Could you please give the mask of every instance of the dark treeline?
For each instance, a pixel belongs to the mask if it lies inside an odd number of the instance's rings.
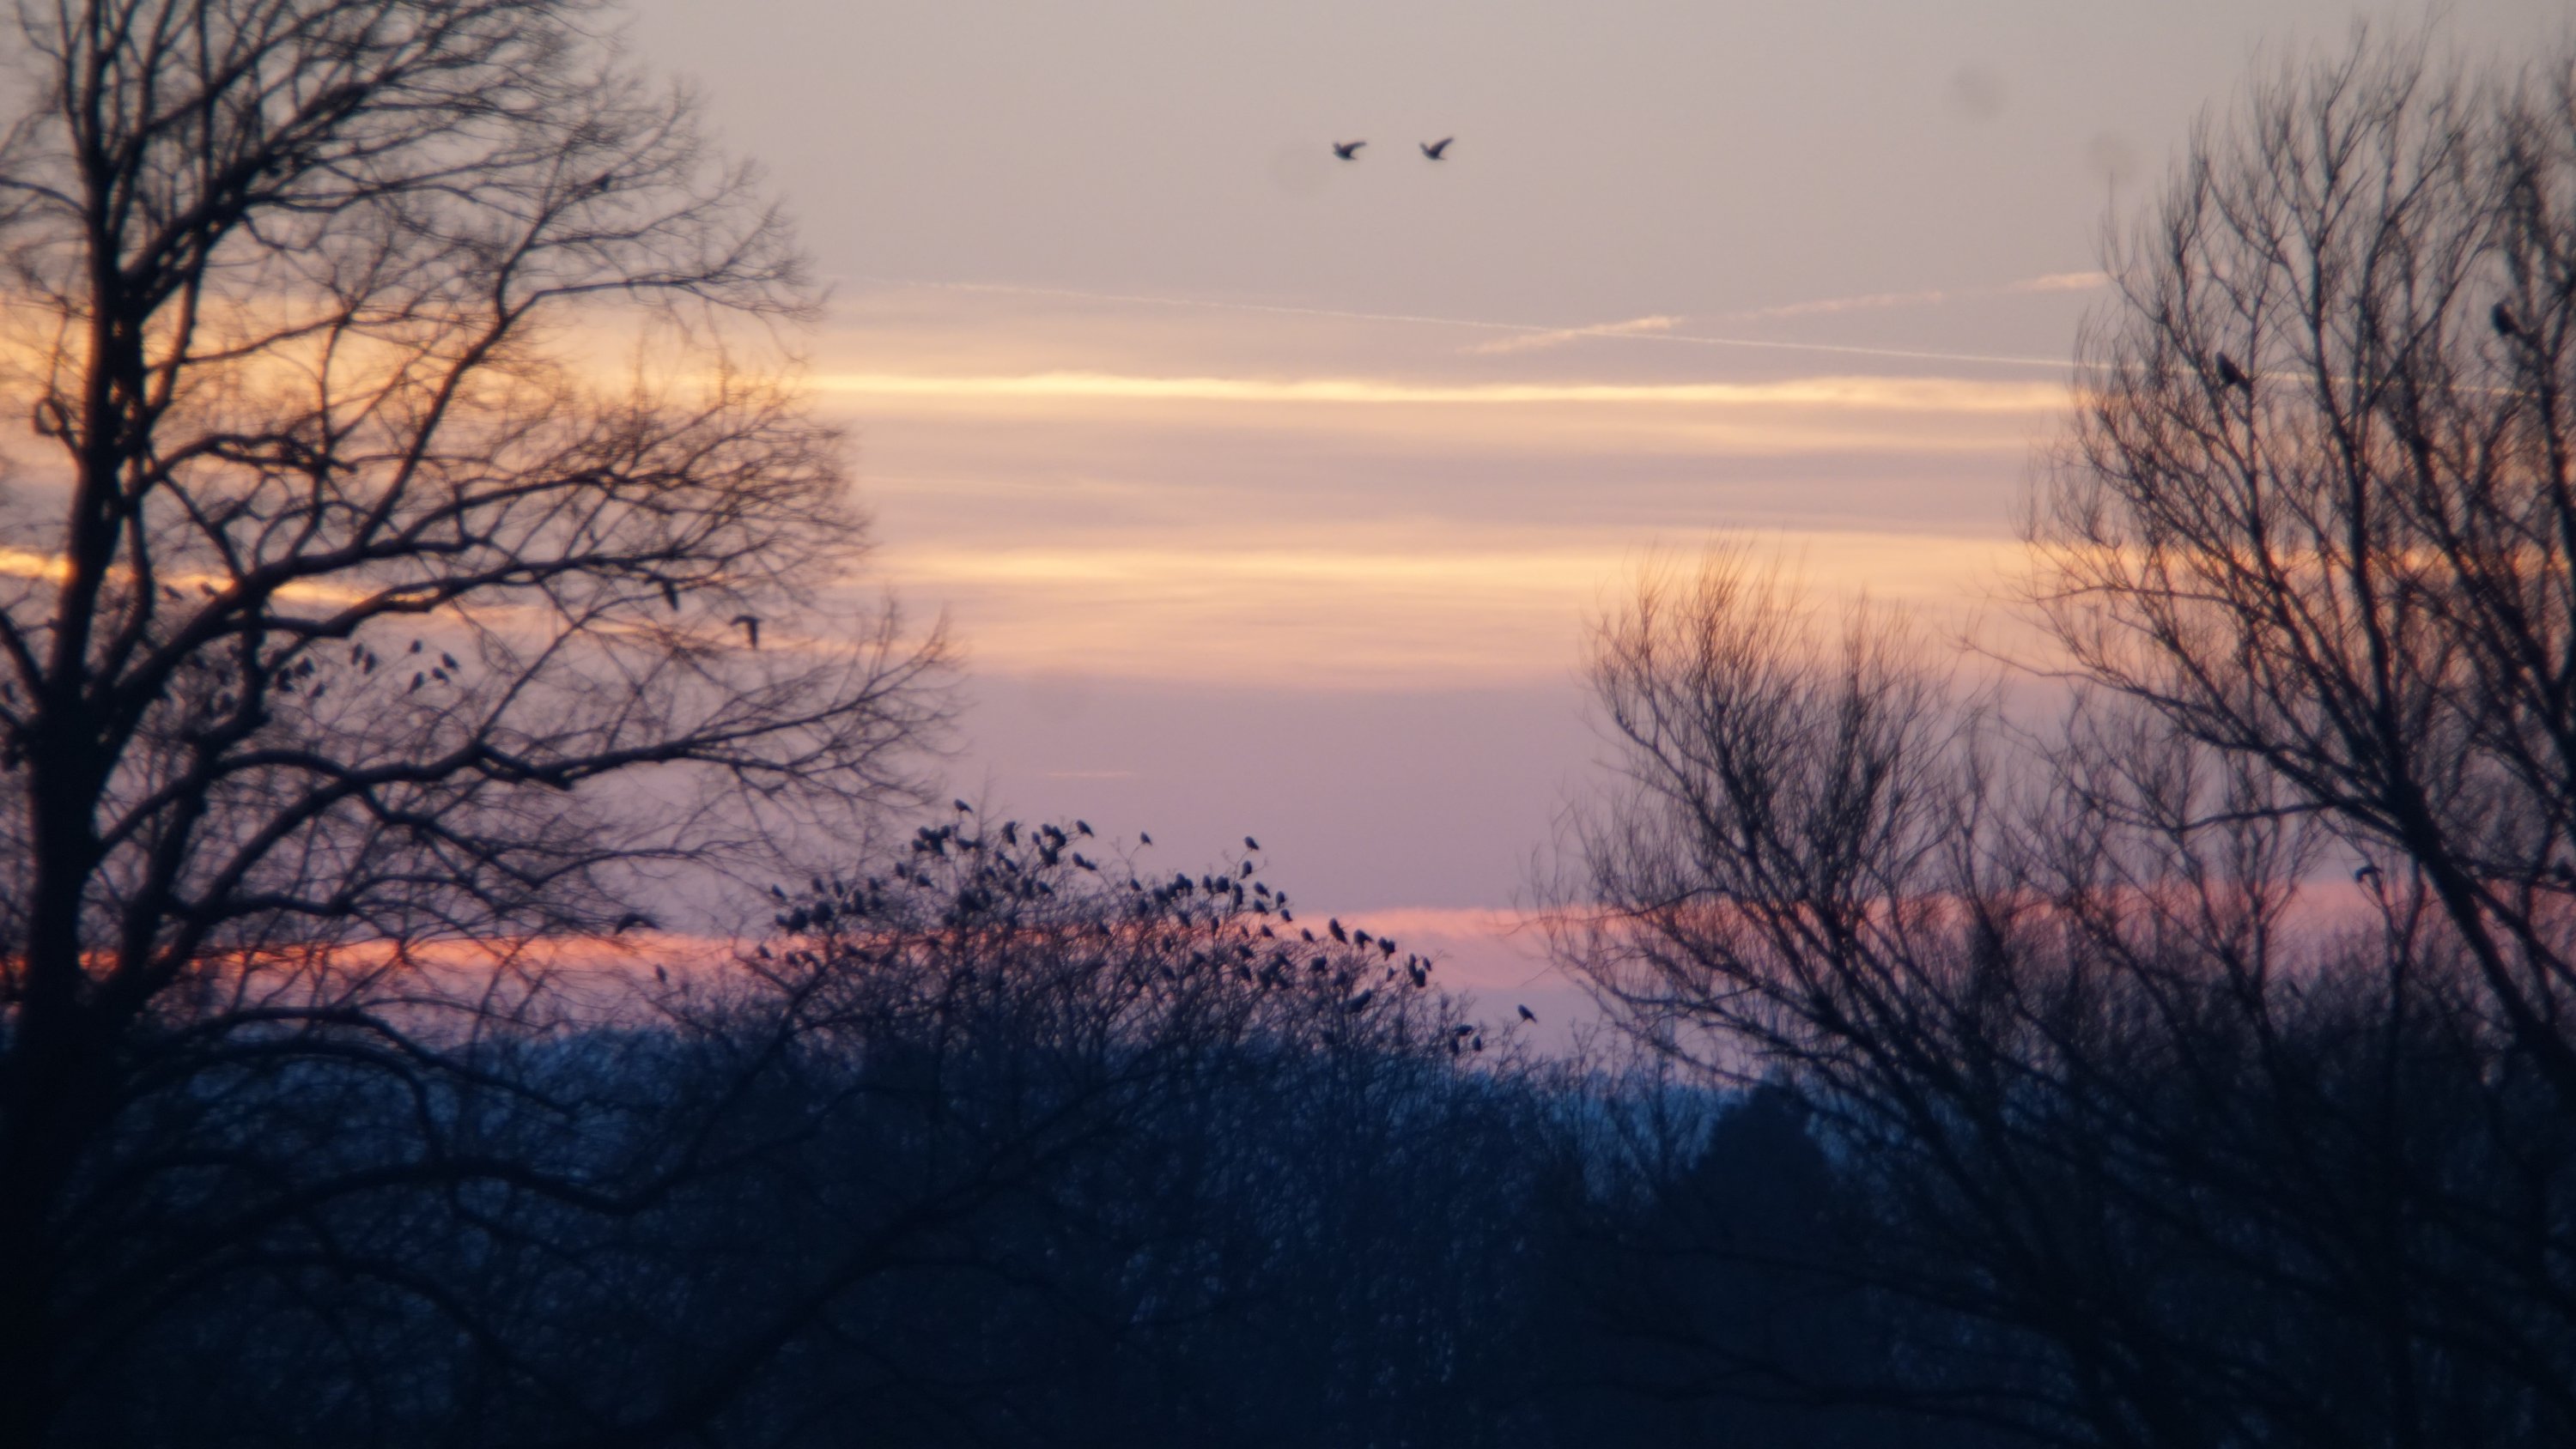
[[[1597,632],[1591,676],[1615,773],[1571,822],[1545,927],[1604,1015],[1583,1054],[1546,1059],[1396,940],[1298,914],[1247,855],[1147,876],[1082,825],[988,821],[964,802],[908,836],[948,714],[946,644],[846,589],[868,541],[835,432],[813,418],[775,339],[821,305],[779,212],[697,136],[686,100],[628,72],[587,0],[68,0],[13,16],[31,103],[0,139],[1,383],[29,418],[0,566],[0,1445],[1660,1445],[2387,1449],[2576,1443],[2576,56],[2474,71],[2371,40],[2259,83],[2109,248],[2113,294],[2081,341],[2074,417],[2032,500],[2026,618],[2072,703],[2037,723],[1883,612],[1821,630],[1788,586],[1737,554],[1648,580]]]
[[[1081,865],[1053,826],[1005,842],[968,824],[928,830],[896,872],[795,896],[783,932],[723,973],[657,987],[652,1020],[386,1047],[387,1019],[278,1036],[238,1032],[232,1057],[136,1102],[81,1184],[79,1259],[62,1278],[63,1443],[1417,1444],[1689,1443],[1750,1432],[1777,1443],[1952,1443],[1901,1417],[1805,1407],[1779,1395],[1845,1373],[1875,1310],[1805,1271],[1766,1264],[1820,1247],[1841,1188],[1797,1108],[1775,1092],[1740,1101],[1649,1073],[1607,1077],[1531,1060],[1435,986],[1421,958],[1336,922],[1319,934],[1248,869],[1141,882],[1117,862]],[[174,1278],[205,1231],[230,1240]]]

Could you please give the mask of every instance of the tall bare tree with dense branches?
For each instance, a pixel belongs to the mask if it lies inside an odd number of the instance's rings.
[[[2560,1026],[2576,977],[2567,909],[2576,885],[2576,54],[2563,47],[2516,77],[2445,73],[2415,44],[2364,42],[2257,90],[2239,127],[2203,133],[2169,195],[2113,248],[2118,301],[2092,323],[2080,350],[2085,393],[2070,445],[2044,487],[2035,522],[2041,614],[2083,678],[2152,709],[2187,736],[2258,763],[2369,858],[2387,863],[2391,890],[2422,892],[2477,964],[2498,1019],[2576,1101],[2576,1054]]]
[[[2361,39],[2336,56],[2288,67],[2199,134],[2163,201],[2112,248],[2116,296],[2085,334],[2076,421],[2036,500],[2034,604],[2077,691],[2071,715],[2045,730],[2004,729],[1876,620],[1857,618],[1837,649],[1777,581],[1724,557],[1691,582],[1652,581],[1600,631],[1593,676],[1623,777],[1581,830],[1560,947],[1638,1037],[1726,1076],[1773,1079],[1805,1103],[1851,1206],[1815,1272],[1927,1310],[1893,1379],[1803,1386],[1866,1401],[1909,1396],[2054,1440],[2135,1446],[2563,1443],[2576,1425],[2576,1034],[2576,475],[2576,51],[2522,72],[2444,72],[2421,44]]]
[[[128,1160],[136,1113],[171,1110],[212,1074],[326,1056],[417,1084],[463,1067],[478,1025],[538,1011],[537,983],[500,968],[422,972],[418,947],[624,929],[651,920],[654,867],[749,859],[801,828],[843,825],[908,788],[907,752],[938,719],[938,641],[906,643],[889,612],[833,602],[864,541],[836,438],[779,378],[732,362],[726,335],[805,317],[815,303],[787,228],[746,172],[706,154],[685,99],[624,69],[587,0],[25,0],[8,43],[33,90],[0,147],[5,389],[27,423],[0,547],[0,1261],[0,1445],[41,1443],[64,1379],[144,1310],[154,1283],[83,1279],[75,1266],[139,1204],[254,1190],[156,1273],[208,1271],[237,1238],[364,1190],[380,1162],[335,1178],[243,1150],[166,1136],[167,1161]],[[461,1181],[491,1170],[425,1122],[408,1171]],[[618,367],[616,337],[651,330],[651,366]]]

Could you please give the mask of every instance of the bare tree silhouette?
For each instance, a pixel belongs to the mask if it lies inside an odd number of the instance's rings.
[[[2088,333],[2080,417],[2037,508],[2038,604],[2084,686],[2069,717],[2044,732],[2007,729],[1882,617],[1855,615],[1835,641],[1777,580],[1730,556],[1690,580],[1652,579],[1599,635],[1593,678],[1623,770],[1618,791],[1582,825],[1559,946],[1638,1040],[1716,1076],[1794,1091],[1843,1181],[1846,1228],[1798,1270],[1920,1306],[1906,1354],[1876,1380],[1801,1383],[1850,1402],[1914,1402],[2072,1442],[2129,1445],[2547,1443],[2576,1431],[2567,1245],[2572,1240],[2569,807],[2576,780],[2576,514],[2568,479],[2570,307],[2576,307],[2576,95],[2565,55],[2526,79],[2436,76],[2417,47],[2370,42],[2257,89],[2236,127],[2205,130],[2163,207],[2114,259],[2122,295]]]
[[[2111,256],[2120,298],[2084,336],[2085,402],[2031,528],[2046,561],[2035,591],[2040,611],[2085,678],[2153,709],[2187,736],[2261,764],[2362,854],[2407,867],[2392,890],[2425,893],[2478,965],[2496,1011],[2576,1101],[2576,1061],[2559,1026],[2576,963],[2565,928],[2576,842],[2576,232],[2576,75],[2564,50],[2523,76],[2490,81],[2439,72],[2421,45],[2364,42],[2256,92],[2240,127],[2203,136],[2169,196]],[[2266,381],[2235,404],[2224,396],[2231,354]]]
[[[616,929],[645,919],[652,865],[754,859],[786,829],[849,821],[910,788],[905,754],[938,719],[939,641],[906,644],[891,612],[835,610],[829,590],[865,544],[833,432],[807,416],[791,383],[745,368],[723,342],[733,319],[794,322],[814,303],[787,229],[745,172],[705,153],[683,97],[626,72],[589,34],[600,11],[577,0],[90,0],[18,10],[16,40],[43,84],[0,148],[0,252],[8,257],[6,384],[37,434],[8,519],[0,621],[0,752],[6,752],[0,1077],[0,1444],[40,1443],[63,1388],[160,1291],[153,1281],[86,1273],[138,1204],[240,1189],[240,1211],[163,1239],[176,1258],[133,1262],[165,1283],[210,1270],[246,1235],[379,1181],[385,1161],[332,1170],[246,1145],[142,1133],[160,1156],[128,1157],[127,1125],[228,1068],[309,1057],[368,1063],[397,1083],[467,1072],[479,1033],[542,1012],[543,980],[503,965],[442,973],[418,965],[422,946]],[[409,1167],[441,1180],[543,1175],[429,1140]],[[657,365],[624,377],[587,355],[622,324],[655,328]],[[740,618],[772,619],[793,647],[742,649]]]

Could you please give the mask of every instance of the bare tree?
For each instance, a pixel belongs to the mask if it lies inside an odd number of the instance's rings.
[[[1622,788],[1583,825],[1558,946],[1634,1036],[1727,1082],[1768,1081],[1804,1101],[1843,1191],[1839,1228],[1792,1257],[1776,1247],[1706,1244],[1705,1253],[1901,1309],[1907,1345],[1860,1377],[1806,1376],[1721,1343],[1717,1372],[1844,1403],[1914,1405],[2069,1442],[2122,1445],[2545,1442],[2576,1424],[2568,1395],[2569,1131],[2532,1065],[2484,1012],[2477,965],[2428,905],[2355,933],[2299,903],[2332,835],[2261,760],[2202,743],[2113,698],[2086,700],[2064,727],[2033,739],[1993,725],[1883,625],[1823,640],[1775,581],[1723,557],[1693,583],[1652,582],[1601,634],[1594,676],[1624,772]]]
[[[1650,580],[1596,639],[1592,676],[1618,772],[1609,798],[1578,824],[1556,945],[1632,1037],[1722,1083],[1790,1092],[1839,1198],[1842,1233],[1762,1243],[1672,1214],[1705,1252],[1809,1289],[1908,1301],[1903,1351],[1800,1380],[1721,1306],[1681,1385],[1733,1377],[1854,1401],[1934,1406],[2048,1441],[2130,1446],[2554,1444],[2576,1438],[2576,998],[2576,410],[2576,53],[2563,45],[2521,73],[2444,70],[2422,44],[2361,40],[2336,57],[2288,68],[2200,132],[2160,207],[2112,247],[2118,298],[2086,334],[2076,423],[2035,508],[2036,605],[2077,694],[2067,719],[2025,731],[1991,718],[1883,620],[1857,617],[1837,641],[1760,572],[1723,558],[1694,581]],[[1700,1331],[1649,1293],[1647,1337]]]
[[[1987,1363],[2018,1345],[2037,1372],[1967,1384],[2031,1429],[2109,1444],[2550,1442],[2571,1432],[2569,1311],[2572,895],[2576,888],[2576,501],[2569,472],[2576,303],[2576,58],[2563,51],[2520,77],[2441,72],[2420,45],[2361,41],[2254,89],[2242,114],[2202,130],[2165,201],[2110,258],[2120,296],[2086,334],[2079,417],[2035,510],[2036,604],[2085,692],[2067,726],[2028,740],[1984,725],[1869,625],[1825,649],[1773,588],[1723,567],[1692,591],[1651,590],[1604,631],[1595,670],[1629,786],[1586,830],[1572,956],[1641,1035],[1732,1073],[1782,1072],[1875,1205],[1870,1232],[1901,1248],[1856,1270],[1938,1308]],[[2309,882],[2339,853],[2362,924],[2345,926]]]
[[[1106,1364],[1140,1351],[1224,1363],[1229,1320],[1313,1304],[1312,1342],[1264,1345],[1262,1365],[1234,1396],[1283,1387],[1360,1397],[1389,1370],[1341,1339],[1365,1333],[1379,1347],[1465,1337],[1463,1318],[1421,1301],[1424,1284],[1472,1292],[1482,1276],[1403,1231],[1407,1181],[1435,1181],[1454,1200],[1463,1181],[1514,1175],[1512,1162],[1475,1160],[1493,1138],[1455,1130],[1502,1114],[1465,1085],[1486,1057],[1481,1024],[1435,982],[1432,962],[1366,930],[1314,932],[1246,861],[1155,876],[1073,827],[960,817],[920,829],[903,850],[780,900],[779,935],[751,950],[730,987],[674,1011],[752,1069],[712,1073],[739,1102],[698,1150],[755,1164],[676,1215],[654,1255],[657,1298],[691,1285],[666,1358],[640,1373],[622,1340],[612,1363],[576,1334],[562,1379],[595,1405],[597,1442],[795,1442],[799,1424],[928,1417],[942,1440],[1048,1441],[1053,1400],[1165,1434],[1189,1405],[1116,1395],[1069,1372],[1073,1354]],[[1435,1243],[1450,1253],[1513,1233],[1500,1221],[1481,1233],[1446,1224]],[[1272,1265],[1350,1264],[1295,1282]],[[1277,1412],[1324,1415],[1318,1405],[1289,1402]],[[1442,1356],[1420,1345],[1426,1381]]]
[[[2478,966],[2499,1021],[2574,1095],[2576,1060],[2560,1025],[2572,979],[2567,903],[2576,885],[2576,112],[2576,57],[2562,48],[2518,78],[2443,73],[2417,45],[2361,39],[2339,57],[2290,71],[2250,94],[2243,114],[2201,133],[2168,196],[2113,251],[2118,300],[2089,326],[2080,351],[2085,392],[2071,441],[2044,489],[2031,532],[2045,559],[2034,595],[2081,677],[2152,709],[2189,737],[2257,763],[2368,860],[2387,863],[2389,892],[2424,891]]]
[[[464,1071],[477,1030],[539,1010],[540,982],[505,965],[437,973],[417,964],[421,946],[624,929],[652,921],[654,867],[744,859],[802,823],[846,824],[907,787],[905,753],[937,719],[938,642],[906,645],[889,613],[835,606],[833,588],[865,543],[833,433],[805,413],[792,386],[734,362],[727,319],[793,322],[814,305],[785,225],[744,172],[704,153],[684,98],[633,76],[590,33],[601,12],[580,0],[28,0],[14,42],[37,89],[0,148],[0,253],[8,257],[6,384],[33,427],[0,558],[0,762],[6,762],[0,1042],[0,1444],[41,1443],[67,1380],[152,1298],[153,1282],[89,1273],[128,1207],[232,1174],[248,1201],[231,1219],[193,1224],[199,1266],[259,1226],[311,1216],[391,1169],[373,1161],[336,1175],[231,1142],[195,1155],[184,1133],[136,1161],[125,1127],[220,1071],[313,1056],[368,1063],[398,1083]],[[498,1171],[428,1128],[410,1169],[457,1179]],[[617,368],[615,336],[653,328],[652,365]],[[173,1282],[187,1265],[142,1257],[130,1265]]]

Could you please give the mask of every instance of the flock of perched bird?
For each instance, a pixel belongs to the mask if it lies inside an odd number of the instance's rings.
[[[1444,153],[1456,138],[1445,137],[1438,141],[1417,143],[1420,151],[1427,158],[1435,162],[1444,159]],[[1357,152],[1370,143],[1364,140],[1332,143],[1333,154],[1340,160],[1353,161],[1357,159]]]
[[[1224,869],[1194,877],[1183,871],[1160,883],[1115,858],[1095,861],[1076,847],[1095,833],[1085,819],[1062,825],[1004,820],[988,833],[973,803],[955,799],[956,822],[922,825],[888,879],[872,875],[862,883],[814,878],[811,895],[793,895],[782,885],[770,885],[779,930],[795,935],[856,927],[864,931],[1041,925],[1048,919],[1041,902],[1057,898],[1062,884],[1092,909],[1126,894],[1132,901],[1092,920],[1090,929],[1148,950],[1153,933],[1139,930],[1145,922],[1169,923],[1194,932],[1202,947],[1163,963],[1159,975],[1178,986],[1187,974],[1211,971],[1257,989],[1320,992],[1347,1014],[1366,1011],[1382,991],[1405,984],[1418,991],[1431,987],[1432,957],[1400,950],[1395,938],[1328,919],[1322,933],[1298,923],[1287,894],[1256,878],[1257,839],[1243,836],[1245,856]],[[1449,1054],[1486,1050],[1483,1025],[1465,1021],[1450,1027]],[[1065,868],[1086,873],[1110,887],[1106,897],[1072,885]],[[1519,1021],[1535,1025],[1537,1014],[1520,1003]],[[774,959],[764,944],[752,952],[760,960]]]

